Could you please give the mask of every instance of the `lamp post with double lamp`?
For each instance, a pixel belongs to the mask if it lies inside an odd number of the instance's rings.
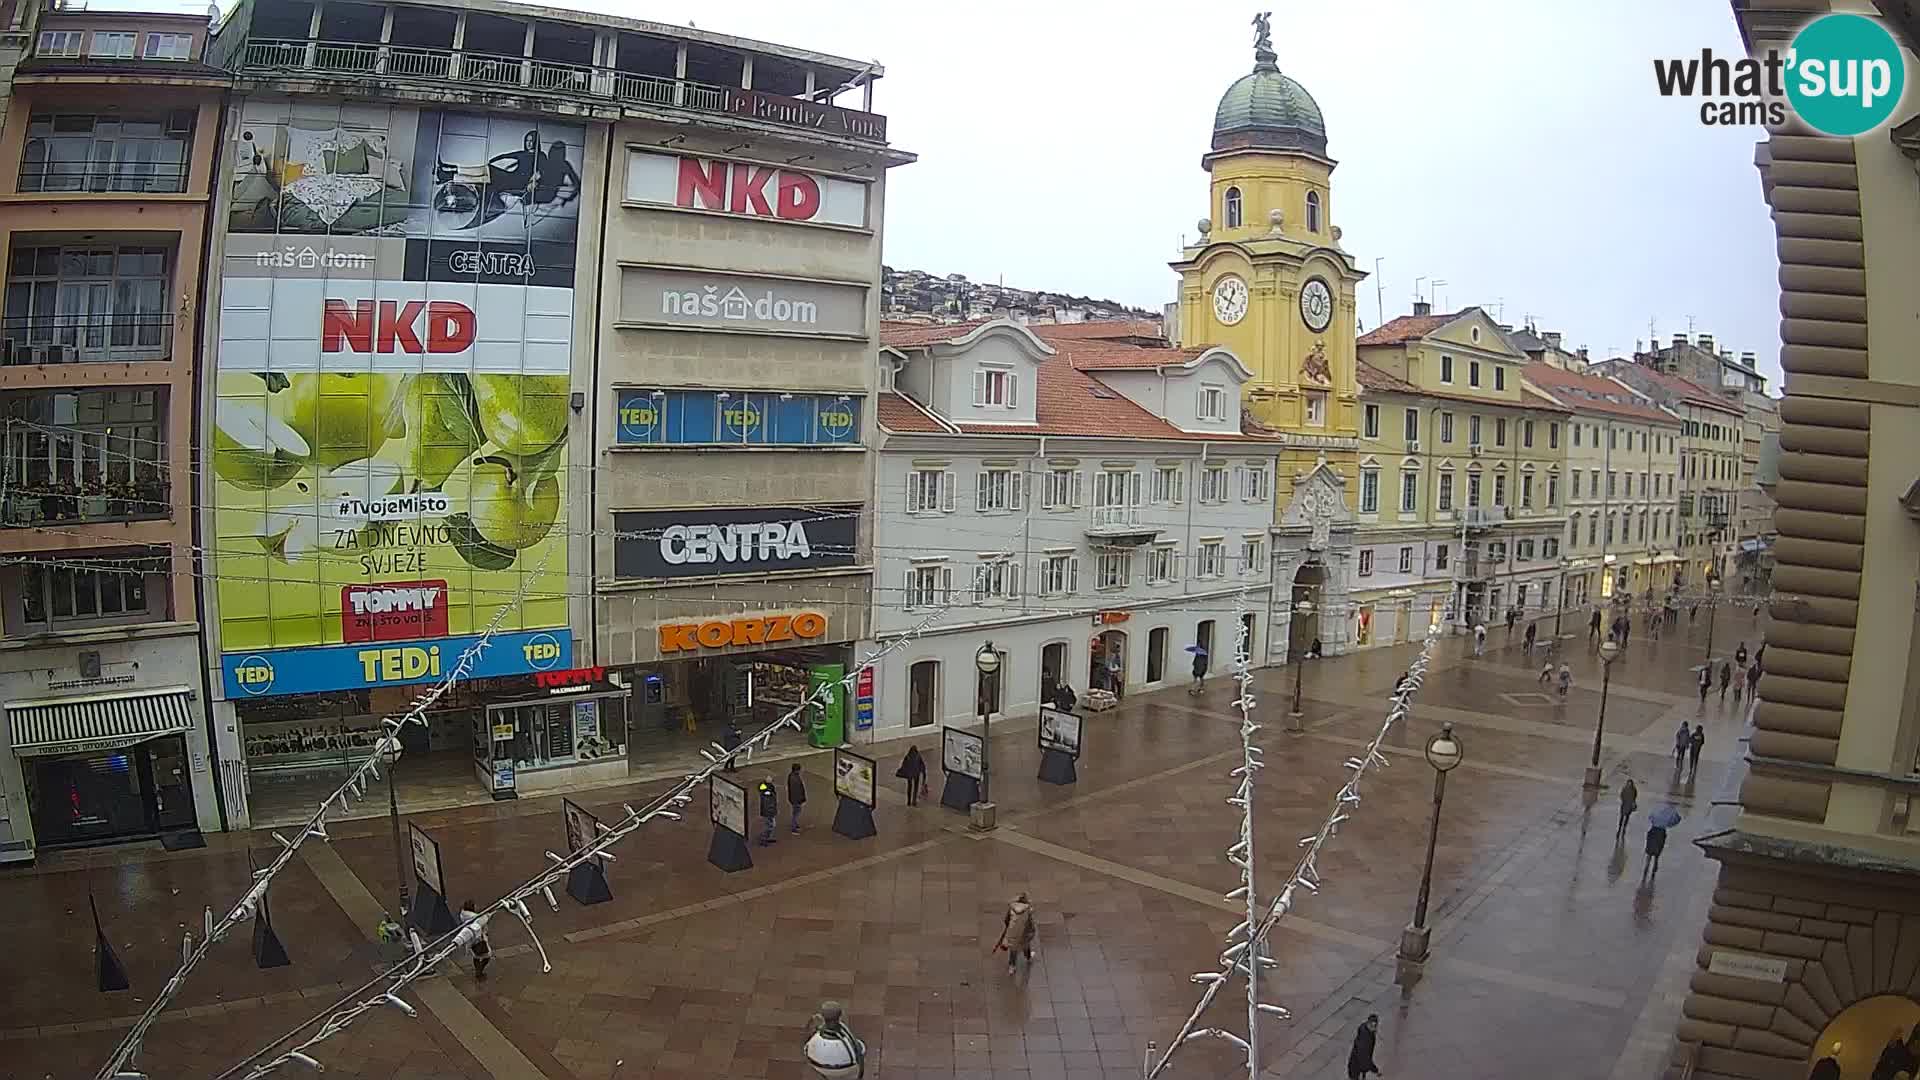
[[[991,640],[987,640],[974,657],[978,675],[977,696],[981,719],[981,746],[979,800],[970,809],[970,827],[981,832],[996,828],[996,816],[990,793],[991,754],[990,733],[990,719],[993,701],[987,690],[997,677],[1002,661]]]
[[[396,734],[382,755],[386,768],[386,777],[389,800],[389,813],[398,889],[398,906],[395,913],[400,921],[405,926],[409,902],[406,847],[403,842],[395,783],[395,776],[397,764],[404,752]]]
[[[1611,667],[1618,658],[1621,650],[1614,641],[1608,640],[1599,648],[1603,667],[1603,681],[1590,764],[1585,771],[1584,789],[1596,791],[1601,787],[1602,771],[1600,765]]]
[[[1444,722],[1439,733],[1428,740],[1424,755],[1435,772],[1433,798],[1428,839],[1423,870],[1411,923],[1403,931],[1398,956],[1403,965],[1420,965],[1427,959],[1430,945],[1430,930],[1426,924],[1430,900],[1431,882],[1447,774],[1461,764],[1464,755],[1463,746],[1454,734],[1452,722]]]
[[[1705,576],[1707,587],[1706,603],[1709,608],[1708,636],[1706,646],[1706,662],[1711,667],[1713,645],[1715,633],[1715,618],[1717,611],[1717,601],[1719,577],[1710,567]]]
[[[1299,730],[1302,716],[1303,678],[1305,664],[1311,649],[1311,642],[1296,649],[1294,661],[1295,667],[1292,708],[1289,714],[1290,726],[1291,730]],[[1303,599],[1295,604],[1294,613],[1301,618],[1310,618],[1317,609],[1312,601]]]

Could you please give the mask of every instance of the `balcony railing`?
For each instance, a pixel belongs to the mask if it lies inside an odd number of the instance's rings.
[[[173,316],[169,314],[32,316],[0,319],[0,367],[95,362],[140,362],[169,359],[173,341]]]
[[[29,528],[61,523],[90,523],[165,519],[171,516],[165,483],[161,481],[109,485],[93,495],[78,493],[87,489],[56,485],[44,491],[9,491],[0,497],[0,528]]]
[[[1140,525],[1140,509],[1136,506],[1100,506],[1093,509],[1093,527],[1098,528],[1132,528]]]
[[[499,56],[466,51],[368,43],[312,41],[292,39],[249,39],[240,52],[236,67],[251,74],[296,73],[367,76],[383,79],[475,85],[731,115],[868,142],[886,142],[885,116],[760,91],[704,84],[682,79],[524,57]]]
[[[37,163],[23,163],[18,180],[18,191],[28,193],[183,193],[186,189],[188,166],[180,163],[119,163],[56,165]]]

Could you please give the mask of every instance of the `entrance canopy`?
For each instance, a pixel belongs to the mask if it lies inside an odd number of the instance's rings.
[[[8,703],[5,709],[13,753],[20,756],[65,754],[130,746],[161,736],[186,732],[193,724],[193,691],[186,687],[170,687],[162,689],[107,693]]]

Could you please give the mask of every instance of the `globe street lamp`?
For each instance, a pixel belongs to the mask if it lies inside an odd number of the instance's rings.
[[[975,829],[987,830],[995,827],[994,810],[990,795],[990,719],[993,703],[987,689],[993,685],[1001,666],[1001,656],[989,639],[981,647],[974,658],[978,674],[977,697],[981,716],[982,734],[980,769],[979,800],[971,809],[973,819],[971,823]]]
[[[1289,716],[1292,728],[1297,731],[1300,726],[1299,721],[1302,716],[1303,673],[1305,662],[1311,650],[1311,643],[1297,649],[1295,660],[1295,675],[1292,707]],[[1316,609],[1312,601],[1303,599],[1295,604],[1294,613],[1301,619],[1310,618]]]
[[[1426,926],[1439,824],[1447,774],[1462,763],[1464,754],[1463,745],[1454,734],[1452,722],[1444,722],[1439,733],[1428,740],[1425,749],[1425,757],[1435,772],[1433,800],[1424,866],[1411,924],[1403,931],[1398,957],[1403,963],[1417,965],[1425,961],[1429,953],[1430,929]]]
[[[1618,645],[1610,639],[1600,647],[1600,655],[1603,665],[1603,684],[1590,763],[1585,772],[1584,789],[1597,791],[1601,786],[1602,771],[1600,767],[1606,708],[1610,683],[1611,666],[1618,658],[1621,651]]]

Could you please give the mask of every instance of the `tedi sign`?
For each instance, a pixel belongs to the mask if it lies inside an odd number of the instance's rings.
[[[764,218],[784,223],[866,228],[869,185],[860,181],[793,170],[781,165],[630,150],[628,157],[625,201],[686,210]]]
[[[814,570],[851,565],[857,561],[858,511],[856,507],[838,508],[767,507],[756,508],[615,513],[615,574],[619,578],[640,579],[733,575],[791,570]]]
[[[1700,98],[1700,122],[1710,126],[1777,126],[1785,123],[1789,109],[1809,127],[1827,135],[1850,137],[1870,131],[1887,122],[1902,96],[1906,74],[1903,53],[1893,36],[1875,19],[1853,14],[1830,14],[1810,22],[1797,33],[1787,51],[1768,50],[1756,56],[1728,60],[1703,47],[1698,57],[1656,58],[1653,62],[1658,92],[1664,97]]]

